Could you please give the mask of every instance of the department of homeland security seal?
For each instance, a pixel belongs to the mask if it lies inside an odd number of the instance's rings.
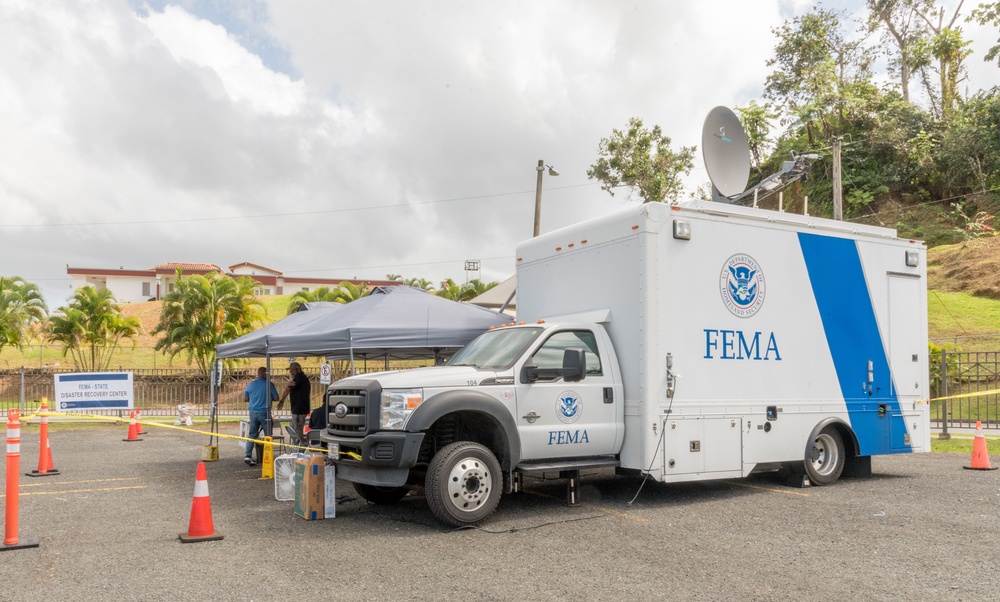
[[[578,394],[573,391],[563,391],[558,397],[556,404],[556,414],[559,420],[564,423],[572,423],[577,421],[582,413],[582,404]]]
[[[748,255],[742,254],[737,254],[730,257],[726,262],[720,274],[720,288],[723,301],[729,311],[738,317],[745,318],[752,316],[761,308],[765,298],[765,281],[763,273],[756,261]]]

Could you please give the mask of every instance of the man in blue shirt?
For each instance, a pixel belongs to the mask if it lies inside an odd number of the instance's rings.
[[[248,404],[249,418],[249,431],[248,438],[257,439],[266,422],[269,409],[269,402],[278,400],[278,394],[274,385],[267,380],[266,367],[259,367],[257,373],[257,378],[248,384],[243,395],[245,400]],[[257,465],[252,456],[252,452],[255,445],[252,441],[247,441],[246,446],[245,462],[251,466]],[[270,391],[270,398],[267,397]]]

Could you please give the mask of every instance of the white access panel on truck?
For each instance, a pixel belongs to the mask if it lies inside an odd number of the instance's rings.
[[[925,252],[923,243],[899,239],[893,230],[716,203],[697,202],[674,207],[655,203],[630,208],[532,239],[518,247],[518,319],[526,321],[563,316],[602,315],[618,354],[625,394],[625,438],[621,453],[622,466],[644,470],[665,481],[746,475],[760,465],[801,460],[817,426],[830,419],[848,425],[853,436],[849,448],[863,455],[929,450]],[[668,357],[677,376],[672,399],[668,394]]]

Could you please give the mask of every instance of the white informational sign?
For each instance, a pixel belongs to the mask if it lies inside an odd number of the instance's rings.
[[[76,411],[118,409],[134,409],[133,372],[110,372],[108,373],[71,373],[55,375],[55,398],[53,410],[58,411]]]
[[[332,371],[331,365],[329,363],[325,363],[320,366],[320,384],[327,385],[331,383]]]

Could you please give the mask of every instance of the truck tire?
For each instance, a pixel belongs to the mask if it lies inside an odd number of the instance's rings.
[[[425,496],[432,512],[440,521],[455,527],[473,526],[485,520],[496,508],[502,494],[503,478],[499,463],[492,452],[482,444],[460,441],[445,446],[433,457],[428,468],[425,483]]]
[[[815,438],[807,451],[804,463],[805,471],[811,482],[817,485],[828,485],[834,483],[842,474],[845,463],[846,450],[841,435],[835,427],[827,425]]]
[[[361,497],[367,501],[377,505],[385,505],[392,504],[400,500],[409,493],[409,488],[405,486],[393,487],[386,487],[357,483],[353,483],[354,489]]]

